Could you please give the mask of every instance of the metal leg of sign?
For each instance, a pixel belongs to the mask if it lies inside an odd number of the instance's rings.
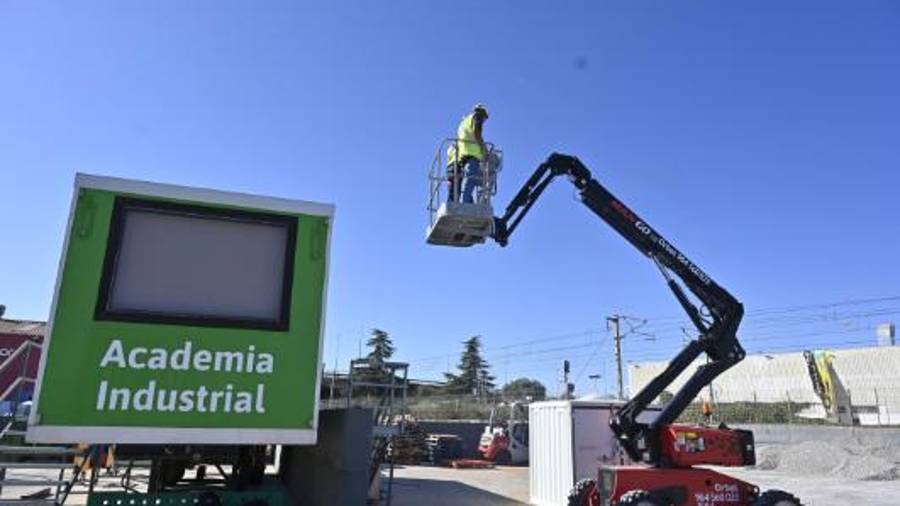
[[[132,471],[134,464],[134,459],[129,460],[124,472],[121,477],[120,484],[123,489],[127,491],[138,492],[137,488],[131,484]]]
[[[66,485],[65,489],[62,495],[62,499],[57,504],[64,504],[70,494],[72,489],[84,473],[86,467],[88,462],[88,458],[82,458],[80,465],[76,465],[75,469],[73,471],[73,475],[71,479]]]
[[[98,469],[101,464],[100,453],[100,445],[92,445],[90,449],[90,454],[89,458],[91,465],[91,472],[89,481],[88,492],[89,495],[93,493],[98,477]]]
[[[147,494],[154,494],[162,491],[162,473],[163,463],[161,458],[152,458]]]
[[[222,478],[226,483],[226,485],[230,484],[230,480],[229,476],[224,470],[220,464],[215,464],[215,467],[218,472]]]
[[[393,456],[390,456],[389,465],[389,473],[388,486],[386,506],[391,506],[392,498],[392,488],[394,476],[394,468],[395,470],[394,460]]]
[[[60,504],[59,500],[61,495],[62,485],[59,484],[55,487],[54,504]],[[59,471],[58,480],[59,483],[63,483],[65,475],[65,468],[61,468]]]

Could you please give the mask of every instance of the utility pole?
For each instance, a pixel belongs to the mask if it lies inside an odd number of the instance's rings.
[[[607,317],[607,330],[611,330],[614,332],[615,352],[617,371],[617,394],[619,399],[625,399],[623,379],[622,356],[622,339],[629,335],[635,334],[643,336],[645,340],[651,341],[655,341],[655,335],[650,333],[642,332],[639,329],[647,324],[647,320],[618,314]],[[627,328],[625,333],[621,333],[621,323],[626,324]]]
[[[615,354],[617,369],[617,389],[618,399],[624,399],[623,373],[622,366],[621,341],[622,337],[620,333],[620,315],[614,315],[607,318],[607,329],[614,331]]]

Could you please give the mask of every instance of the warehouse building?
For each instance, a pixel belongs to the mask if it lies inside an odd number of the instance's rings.
[[[20,402],[31,398],[41,353],[41,348],[46,330],[46,323],[37,321],[7,319],[0,317],[0,414],[7,414],[14,410],[16,405]]]
[[[807,360],[802,352],[751,355],[715,380],[711,389],[704,389],[700,396],[707,400],[711,393],[715,403],[746,402],[774,403],[789,402],[809,405],[800,415],[823,419],[826,415],[822,400],[814,389]],[[872,347],[830,350],[833,375],[847,393],[854,418],[862,425],[900,425],[900,346],[878,346]],[[628,368],[630,392],[636,392],[664,370],[668,362],[631,363]],[[680,376],[671,386],[672,391],[679,389],[694,371],[706,359],[700,359]]]

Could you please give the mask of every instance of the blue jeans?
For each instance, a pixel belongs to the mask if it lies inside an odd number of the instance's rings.
[[[461,201],[464,203],[475,203],[475,191],[476,187],[480,188],[482,185],[482,173],[479,160],[472,158],[467,158],[463,164],[462,170],[462,174],[464,178],[462,184],[462,196]]]

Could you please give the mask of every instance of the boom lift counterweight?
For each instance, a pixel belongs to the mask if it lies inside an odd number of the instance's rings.
[[[611,419],[610,425],[618,440],[632,461],[645,463],[650,467],[600,467],[596,484],[586,488],[582,482],[574,489],[570,504],[655,505],[713,505],[791,506],[800,504],[798,500],[785,492],[771,491],[760,494],[756,486],[711,470],[693,467],[697,465],[743,466],[755,464],[755,452],[752,432],[722,427],[714,428],[673,424],[700,391],[719,375],[743,359],[746,355],[736,336],[743,314],[743,305],[654,229],[593,178],[589,169],[577,157],[554,153],[536,169],[507,207],[503,215],[494,219],[491,237],[502,246],[506,246],[511,235],[540,196],[557,176],[566,176],[575,187],[583,203],[642,253],[655,263],[675,297],[697,329],[699,336],[682,349],[662,372],[631,398]],[[650,423],[639,422],[637,417],[703,353],[708,358],[707,363],[699,366]],[[700,302],[700,308],[693,302],[688,291]]]

